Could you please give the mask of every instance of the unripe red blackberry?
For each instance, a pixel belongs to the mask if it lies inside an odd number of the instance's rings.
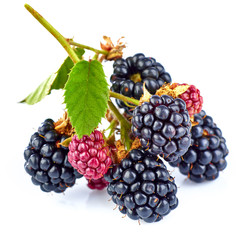
[[[178,98],[180,98],[185,101],[188,112],[190,117],[193,116],[193,115],[201,112],[203,103],[203,99],[200,93],[199,89],[197,89],[194,85],[190,85],[188,89],[183,93],[178,96]],[[183,86],[188,84],[182,84],[174,83],[169,87],[172,89],[176,88],[178,86]]]
[[[42,191],[47,192],[53,191],[57,193],[64,192],[68,187],[72,187],[75,183],[75,180],[83,176],[75,170],[68,161],[68,148],[62,146],[58,143],[62,142],[68,137],[57,132],[54,128],[54,121],[50,119],[46,119],[38,129],[38,132],[36,132],[31,136],[30,141],[28,146],[24,152],[24,157],[26,161],[24,166],[27,173],[32,177],[32,181],[35,185],[39,185]]]
[[[88,179],[93,179],[95,180],[103,177],[103,176],[107,171],[109,167],[112,163],[111,154],[109,147],[105,146],[105,142],[103,136],[101,132],[97,130],[93,131],[89,136],[84,135],[80,140],[75,134],[72,139],[69,145],[69,150],[68,157],[69,161],[74,168]]]
[[[98,190],[102,190],[108,186],[109,182],[107,182],[104,178],[103,176],[102,178],[101,178],[94,180],[96,179],[90,179],[92,180],[87,179],[88,183],[87,186],[91,189],[96,190],[94,189]]]

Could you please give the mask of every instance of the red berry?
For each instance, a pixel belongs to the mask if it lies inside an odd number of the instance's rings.
[[[92,179],[96,180],[102,178],[107,171],[109,167],[112,164],[111,153],[108,146],[104,146],[105,142],[103,136],[101,132],[97,130],[93,131],[89,136],[84,135],[80,140],[75,134],[73,137],[69,147],[68,159],[71,164],[77,171],[83,175],[88,179],[92,180]]]
[[[194,85],[190,85],[188,89],[185,92],[178,96],[180,98],[185,101],[187,110],[188,110],[189,114],[190,117],[201,112],[203,103],[203,99],[201,95],[199,89],[197,89]],[[178,86],[188,85],[186,84],[181,84],[175,83],[170,86],[174,89]]]
[[[96,180],[94,179],[88,180],[88,184],[87,185],[90,189],[94,189],[101,190],[108,186],[109,182],[107,182],[104,178],[103,176],[102,178],[100,178]]]

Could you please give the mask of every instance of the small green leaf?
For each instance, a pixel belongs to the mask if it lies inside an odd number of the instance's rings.
[[[70,73],[69,78],[66,84],[65,89],[65,100],[66,106],[71,123],[80,139],[84,135],[88,135],[97,127],[101,120],[101,118],[105,116],[107,108],[107,102],[109,97],[109,93],[108,86],[103,69],[102,64],[96,60],[90,61],[90,62],[82,60],[75,65]]]
[[[64,62],[56,73],[57,73],[57,76],[55,80],[52,85],[51,90],[54,89],[63,89],[68,79],[68,76],[70,72],[74,65],[70,57],[67,57]],[[76,47],[75,51],[78,57],[81,59],[85,51],[83,50],[85,49],[77,48]]]
[[[51,77],[49,77],[43,82],[30,94],[23,100],[19,103],[26,103],[30,105],[32,105],[40,101],[48,94],[49,94],[52,84],[54,81],[57,75],[56,73],[53,74],[49,76]]]
[[[26,103],[32,105],[40,101],[46,96],[51,93],[51,90],[55,89],[55,90],[59,89],[63,89],[68,79],[69,74],[74,65],[74,64],[70,58],[71,57],[67,57],[61,66],[55,74],[50,75],[50,77],[40,84],[32,93],[27,96],[24,100],[20,101],[20,103]],[[78,48],[76,48],[75,51],[79,58],[81,58],[84,53],[84,49]]]
[[[51,90],[54,89],[63,89],[68,79],[68,75],[70,71],[74,65],[72,61],[69,57],[67,57],[64,62],[61,66],[57,72],[57,75],[55,80],[52,85]]]

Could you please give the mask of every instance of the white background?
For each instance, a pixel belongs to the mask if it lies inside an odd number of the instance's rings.
[[[160,222],[151,224],[141,223],[126,218],[117,210],[112,209],[116,206],[110,201],[106,191],[93,191],[87,188],[85,179],[80,179],[75,187],[67,190],[64,194],[45,194],[31,183],[30,176],[25,173],[24,168],[23,150],[27,146],[30,136],[43,120],[50,117],[56,120],[63,115],[62,92],[55,92],[33,107],[16,103],[25,97],[52,73],[56,71],[68,54],[56,41],[24,8],[23,0],[1,2],[0,13],[0,46],[1,72],[0,101],[1,107],[0,124],[1,128],[0,203],[0,239],[14,239],[126,239],[130,238],[139,239],[216,239],[226,237],[238,239],[238,171],[238,131],[239,31],[239,8],[236,1],[227,0],[223,1],[184,1],[123,1],[43,1],[29,0],[29,4],[38,11],[57,29],[66,37],[74,37],[75,41],[98,48],[103,35],[111,36],[114,41],[124,35],[127,45],[124,56],[129,56],[138,52],[142,52],[157,59],[171,75],[174,82],[194,84],[200,89],[204,99],[204,110],[213,117],[217,125],[221,128],[229,149],[228,166],[216,181],[197,184],[190,182],[176,170],[172,172],[178,186],[179,206]],[[105,65],[105,72],[108,78],[111,74],[111,61]]]

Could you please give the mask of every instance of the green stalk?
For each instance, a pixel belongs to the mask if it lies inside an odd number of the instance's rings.
[[[124,117],[118,110],[113,103],[109,100],[108,103],[108,105],[110,109],[115,116],[119,122],[120,123],[121,139],[122,142],[126,147],[128,151],[131,148],[132,140],[131,140],[129,135],[131,131],[131,125],[129,121],[124,118]]]
[[[72,39],[68,39],[69,44],[74,46],[78,46],[77,47],[93,51],[94,52],[97,54],[109,55],[108,54],[109,52],[105,50],[102,50],[96,49],[86,45],[74,42]]]
[[[111,101],[108,101],[108,105],[110,109],[113,113],[117,119],[120,123],[126,121],[127,121],[124,117],[118,110],[115,106]]]
[[[28,4],[24,4],[25,8],[30,12],[35,19],[51,33],[62,46],[67,52],[70,57],[74,63],[76,63],[80,61],[80,60],[77,55],[71,47],[67,40],[47,21],[35,10],[29,5]]]
[[[127,97],[121,94],[110,91],[109,92],[109,96],[112,97],[122,100],[126,102],[129,102],[133,104],[138,106],[139,104],[139,100],[135,100],[137,99]]]
[[[118,120],[114,119],[113,119],[110,124],[109,126],[106,130],[106,131],[109,130],[110,130],[108,137],[108,138],[112,136],[111,135],[114,133],[116,126],[117,128],[118,122]]]
[[[92,59],[93,60],[98,60],[99,54],[97,53],[96,52]]]

